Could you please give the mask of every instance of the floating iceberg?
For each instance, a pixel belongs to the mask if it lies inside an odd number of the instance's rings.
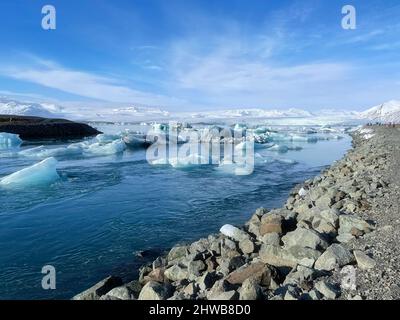
[[[208,161],[205,161],[205,158],[197,154],[193,154],[185,157],[169,158],[169,163],[172,167],[177,168],[182,168],[195,166],[208,163]]]
[[[270,135],[266,133],[262,133],[264,134],[255,134],[253,135],[254,139],[255,142],[260,144],[264,144],[270,142],[271,140]]]
[[[129,134],[125,136],[124,135],[123,140],[127,146],[135,148],[145,147],[150,145],[151,144],[150,142],[146,140],[146,136],[143,134]]]
[[[282,145],[276,144],[268,148],[268,150],[276,151],[280,153],[284,153],[288,152],[289,148],[285,145]]]
[[[47,148],[44,146],[40,146],[20,151],[18,154],[21,156],[33,158],[44,158],[61,156],[74,155],[81,155],[82,153],[82,148],[80,145],[76,144],[72,144],[66,147],[54,148]]]
[[[119,135],[109,134],[100,134],[95,137],[95,138],[98,142],[102,143],[106,143],[111,142],[115,140],[117,140],[121,138]]]
[[[168,124],[156,123],[155,122],[152,126],[153,131],[156,132],[167,132],[169,128]]]
[[[160,158],[162,159],[158,159],[151,161],[151,163],[149,164],[154,165],[168,165],[168,160],[165,158]]]
[[[112,142],[104,144],[100,143],[94,143],[87,146],[87,148],[84,148],[84,153],[101,156],[106,155],[111,155],[121,153],[126,149],[126,147],[125,143],[121,140],[116,140]]]
[[[291,141],[302,142],[317,142],[319,137],[311,136],[294,135],[290,136],[290,138]]]
[[[267,133],[268,129],[265,127],[256,127],[258,128],[254,129],[254,133],[257,134],[263,134]]]
[[[17,147],[21,145],[22,144],[22,140],[19,137],[19,135],[7,133],[0,133],[0,149],[4,149],[8,148]]]
[[[250,151],[250,152],[255,149],[259,149],[267,147],[266,146],[265,144],[255,143],[252,141],[244,141],[239,143],[234,147],[235,151]]]
[[[0,180],[0,186],[5,187],[28,187],[42,185],[47,185],[52,183],[56,181],[60,178],[58,174],[56,169],[57,161],[55,158],[51,157],[29,167],[16,172],[1,179]]]
[[[239,162],[235,162],[231,159],[226,159],[224,158],[216,169],[217,170],[223,173],[228,174],[233,174],[239,176],[252,174],[254,170],[254,163],[251,162],[247,163],[242,158],[241,160],[243,161]]]
[[[234,147],[236,151],[243,150],[249,150],[254,147],[250,141],[245,141],[241,142]]]
[[[246,124],[241,123],[237,123],[236,125],[235,123],[234,129],[235,131],[239,131],[247,129],[247,128]]]
[[[186,156],[182,157],[178,157],[164,158],[156,159],[150,162],[151,165],[169,165],[175,168],[188,168],[204,164],[208,164],[208,161],[206,161],[206,158],[198,154],[193,154]]]

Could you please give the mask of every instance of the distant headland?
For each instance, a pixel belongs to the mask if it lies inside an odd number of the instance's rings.
[[[96,135],[100,133],[98,130],[86,124],[63,119],[54,119],[29,116],[7,115],[0,115],[0,132],[10,133],[19,135],[21,139],[27,140],[46,139],[77,139]]]

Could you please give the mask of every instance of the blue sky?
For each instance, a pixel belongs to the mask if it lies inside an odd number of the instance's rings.
[[[361,110],[391,99],[400,99],[400,4],[398,0],[373,1],[305,0],[298,1],[244,0],[82,0],[78,1],[56,0],[3,0],[0,4],[0,95],[17,95],[65,104],[91,105],[105,108],[117,105],[138,104],[161,106],[170,111],[185,111],[251,107],[284,109],[293,107],[311,110],[326,108]],[[46,31],[41,28],[41,8],[47,4],[54,5],[57,11],[57,30]],[[348,3],[357,9],[357,30],[345,30],[341,28],[341,8]]]

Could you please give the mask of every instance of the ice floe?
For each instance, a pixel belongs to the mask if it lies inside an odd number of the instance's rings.
[[[40,162],[16,172],[9,175],[0,179],[0,187],[27,187],[43,185],[48,185],[60,179],[56,169],[57,161],[54,157],[50,157]]]
[[[0,149],[4,149],[16,147],[20,146],[22,144],[22,140],[20,139],[19,135],[8,133],[0,133]]]
[[[126,147],[125,143],[121,140],[116,140],[109,143],[104,144],[100,143],[96,143],[90,144],[84,147],[83,150],[84,154],[94,155],[101,156],[111,155],[121,153],[126,149]]]
[[[55,157],[66,156],[81,155],[83,151],[81,146],[76,144],[73,144],[66,147],[50,148],[48,148],[44,146],[40,146],[23,150],[22,150],[17,154],[24,157],[35,158],[42,158]]]
[[[95,137],[95,140],[101,143],[106,143],[111,142],[115,140],[117,140],[121,138],[121,135],[111,134],[100,134]]]

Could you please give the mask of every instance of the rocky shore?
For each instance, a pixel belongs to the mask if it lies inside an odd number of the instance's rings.
[[[125,300],[129,299],[154,300],[206,299],[211,300],[311,300],[334,299],[400,299],[400,249],[398,245],[400,238],[400,210],[399,206],[400,186],[400,128],[378,126],[361,129],[353,133],[353,148],[340,160],[313,179],[306,181],[292,190],[284,207],[271,210],[263,208],[257,209],[246,224],[239,228],[229,225],[223,226],[219,234],[214,234],[187,245],[176,245],[165,256],[161,256],[141,268],[139,279],[125,284],[117,277],[110,277],[72,298],[78,300]]]
[[[19,135],[21,139],[26,140],[49,139],[77,139],[96,135],[102,133],[97,130],[84,123],[79,123],[63,119],[53,119],[37,117],[8,115],[0,115],[0,132],[15,134]]]

